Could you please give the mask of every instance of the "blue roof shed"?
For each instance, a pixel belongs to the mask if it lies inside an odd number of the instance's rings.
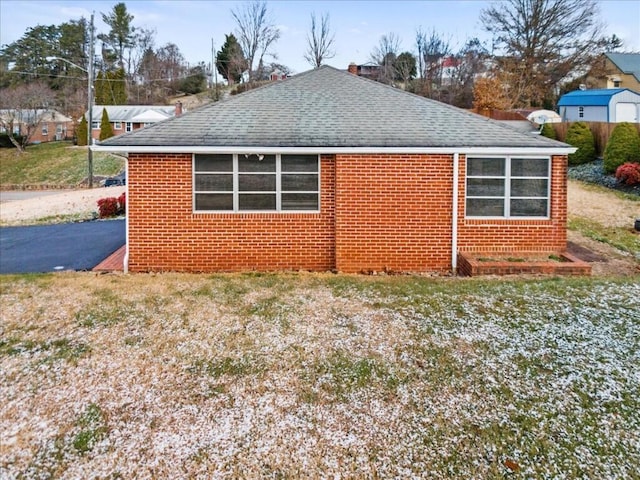
[[[584,121],[617,123],[622,122],[629,122],[638,123],[640,118],[640,94],[629,89],[618,88],[612,89],[577,90],[563,95],[558,102],[559,113],[564,121]]]

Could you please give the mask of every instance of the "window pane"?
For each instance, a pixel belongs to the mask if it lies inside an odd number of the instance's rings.
[[[195,191],[233,191],[233,176],[230,174],[196,174],[196,180]]]
[[[239,191],[263,191],[274,192],[276,188],[276,176],[272,174],[239,174]]]
[[[261,161],[259,156],[255,154],[248,155],[246,158],[244,154],[239,154],[238,156],[239,172],[276,172],[276,159],[275,155],[263,155]]]
[[[548,169],[549,159],[511,159],[511,177],[548,177]]]
[[[195,203],[195,210],[233,210],[233,194],[196,194]]]
[[[318,155],[281,155],[281,172],[318,172]]]
[[[318,191],[318,178],[317,174],[282,174],[281,187],[283,191]]]
[[[239,194],[239,210],[276,210],[276,194]]]
[[[515,179],[511,181],[511,197],[547,197],[547,191],[548,179],[529,179],[523,180]]]
[[[467,196],[486,196],[503,197],[505,193],[504,183],[504,179],[493,179],[469,178],[467,182]]]
[[[547,199],[517,199],[515,200],[511,200],[510,206],[511,212],[510,211],[511,216],[520,217],[547,217]]]
[[[196,172],[232,172],[233,168],[233,162],[232,155],[222,154],[197,154],[195,157],[195,168]]]
[[[504,216],[504,201],[497,199],[479,199],[476,198],[472,199],[467,199],[466,204],[466,216],[472,216],[500,217]]]
[[[506,160],[503,158],[469,158],[467,161],[467,175],[472,176],[505,176],[505,164]]]
[[[314,193],[282,193],[282,210],[318,210],[318,194]]]

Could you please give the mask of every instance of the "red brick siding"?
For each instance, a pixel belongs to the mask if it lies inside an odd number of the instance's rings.
[[[188,154],[130,154],[128,168],[129,270],[134,271],[160,271],[164,270],[199,271],[225,271],[306,269],[320,271],[331,270],[334,266],[334,157],[323,156],[321,160],[321,213],[294,213],[231,213],[199,214],[193,213],[192,198],[192,156]]]
[[[303,269],[321,271],[336,269],[345,272],[380,271],[448,271],[451,266],[453,155],[323,155],[321,159],[321,213],[239,213],[194,214],[192,203],[192,158],[190,154],[130,154],[128,171],[129,267],[130,271],[169,270],[196,271],[222,271]],[[566,157],[553,157],[551,218],[547,220],[487,220],[465,219],[465,157],[460,155],[458,193],[458,250],[472,252],[517,252],[560,251],[566,248]]]
[[[450,268],[451,234],[452,172],[452,155],[338,155],[336,162],[336,266],[339,271],[350,272],[391,270],[396,271],[416,271],[445,270]]]
[[[466,164],[465,157],[461,155],[459,165],[458,230],[458,250],[469,252],[543,252],[562,251],[566,248],[567,194],[566,178],[567,174],[567,156],[553,156],[552,161],[551,199],[550,220],[525,220],[503,219],[492,220],[465,218],[465,174]]]

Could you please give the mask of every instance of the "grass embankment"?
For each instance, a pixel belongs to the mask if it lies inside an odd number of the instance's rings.
[[[0,369],[3,373],[3,400],[0,404],[0,473],[8,478],[81,478],[88,472],[100,478],[523,478],[637,478],[640,459],[640,388],[638,339],[640,335],[640,285],[636,279],[434,280],[418,277],[370,277],[298,274],[196,275],[176,274],[120,276],[68,273],[0,277],[3,328],[0,343]]]
[[[0,185],[38,185],[76,187],[87,180],[87,147],[78,147],[69,142],[50,142],[28,146],[25,153],[19,154],[16,149],[0,148]],[[102,153],[93,153],[93,164],[94,178],[100,178],[114,175],[121,171],[124,166],[124,159],[110,154]]]

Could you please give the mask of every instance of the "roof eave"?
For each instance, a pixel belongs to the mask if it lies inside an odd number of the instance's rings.
[[[297,147],[265,147],[253,146],[249,147],[237,146],[123,146],[95,145],[90,149],[96,152],[119,153],[222,153],[273,154],[277,153],[286,154],[423,154],[457,154],[474,155],[478,154],[487,155],[567,155],[577,152],[576,147],[566,146],[532,147],[523,146],[519,147],[422,147]]]

